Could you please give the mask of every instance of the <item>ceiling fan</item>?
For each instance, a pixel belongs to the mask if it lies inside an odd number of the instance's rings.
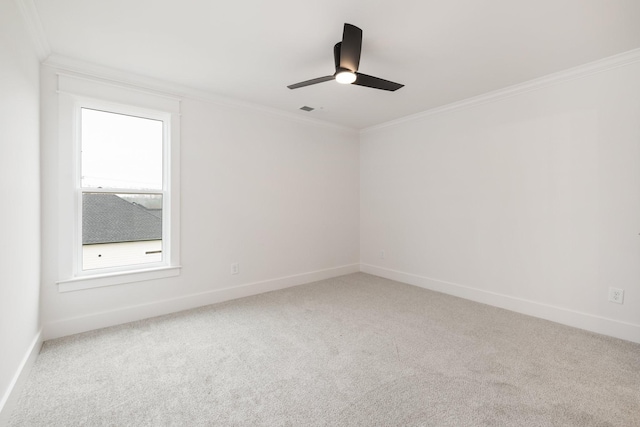
[[[389,91],[396,91],[405,85],[357,72],[361,55],[362,37],[362,29],[345,22],[342,41],[337,43],[334,47],[334,58],[336,71],[333,75],[316,78],[287,86],[290,89],[295,89],[336,79],[337,83],[347,84],[351,84]]]

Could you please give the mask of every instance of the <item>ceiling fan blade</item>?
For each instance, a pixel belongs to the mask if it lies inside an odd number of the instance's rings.
[[[403,87],[404,85],[361,73],[355,73],[357,78],[352,84],[357,85],[378,89],[390,91],[395,91]]]
[[[358,70],[361,52],[362,40],[362,30],[359,28],[353,25],[345,23],[344,26],[343,36],[340,53],[340,67],[355,72]]]
[[[287,86],[290,89],[295,89],[303,87],[320,83],[332,80],[334,80],[334,76],[332,75],[330,76],[321,77],[301,82]]]

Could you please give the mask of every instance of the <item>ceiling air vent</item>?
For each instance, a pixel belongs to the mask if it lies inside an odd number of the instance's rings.
[[[314,110],[314,108],[312,108],[314,107],[304,106],[300,108],[301,110],[309,112]]]

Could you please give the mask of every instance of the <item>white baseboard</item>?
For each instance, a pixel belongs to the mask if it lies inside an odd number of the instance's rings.
[[[29,348],[25,354],[10,384],[0,402],[0,426],[4,426],[8,424],[11,413],[16,405],[22,391],[25,382],[28,377],[40,351],[43,343],[42,327],[34,338]]]
[[[497,293],[492,292],[435,279],[361,263],[361,271],[370,274],[470,300],[524,314],[548,320],[562,324],[630,341],[640,343],[640,325],[628,323],[591,314],[581,312]]]
[[[44,339],[47,340],[83,332],[177,312],[207,305],[295,286],[339,276],[359,272],[361,268],[359,264],[348,265],[247,284],[239,286],[215,290],[132,306],[125,307],[98,313],[50,322],[44,325]]]

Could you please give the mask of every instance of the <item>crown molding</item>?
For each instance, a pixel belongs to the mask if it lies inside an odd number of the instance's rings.
[[[554,73],[522,83],[510,86],[467,99],[455,102],[387,122],[362,129],[360,135],[368,133],[437,115],[461,110],[497,101],[565,82],[582,78],[605,71],[635,63],[640,61],[640,49],[635,49],[608,57],[562,71]]]
[[[44,61],[52,52],[50,45],[46,36],[36,7],[33,0],[14,0],[19,10],[25,24],[26,29],[30,36],[34,45],[39,60]]]
[[[179,99],[185,98],[213,104],[228,108],[234,108],[246,111],[250,111],[274,116],[291,121],[329,129],[354,136],[358,136],[358,129],[344,126],[313,118],[302,117],[295,114],[274,108],[237,100],[219,95],[211,92],[161,80],[137,74],[90,63],[80,60],[52,53],[41,64],[55,70],[99,80],[104,83],[116,85],[136,90]]]

